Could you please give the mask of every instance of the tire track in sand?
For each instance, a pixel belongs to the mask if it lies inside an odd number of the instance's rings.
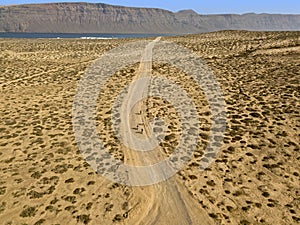
[[[213,224],[212,220],[196,201],[188,192],[177,176],[175,176],[164,182],[144,187],[132,187],[133,193],[141,199],[139,207],[129,216],[130,224],[156,225],[161,224],[183,225],[188,224]],[[145,81],[144,83],[139,82],[138,85],[131,85],[122,105],[121,121],[125,121],[122,125],[121,131],[126,132],[139,124],[143,124],[143,132],[136,135],[142,139],[150,139],[149,145],[155,144],[151,136],[151,128],[148,120],[144,113],[139,113],[146,110],[146,105],[141,101],[136,104],[135,107],[131,107],[135,99],[146,99],[149,92],[150,82]],[[140,152],[128,149],[125,149],[125,164],[144,165],[148,165],[161,160],[156,151],[156,154],[144,154]],[[151,76],[152,66],[152,50],[156,42],[160,41],[160,37],[146,46],[145,50],[140,62],[138,73],[135,79]],[[132,140],[126,140],[130,143],[134,142],[129,134],[127,137]],[[129,179],[140,179],[142,178],[132,177]],[[162,151],[159,146],[156,150]],[[155,171],[151,171],[154,176],[155,176]],[[140,147],[144,146],[136,146]]]

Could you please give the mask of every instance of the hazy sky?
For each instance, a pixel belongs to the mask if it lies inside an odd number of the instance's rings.
[[[37,3],[60,2],[81,2],[106,3],[108,4],[119,5],[141,7],[150,7],[167,9],[173,11],[177,11],[183,9],[192,9],[198,12],[203,14],[220,13],[240,13],[253,12],[260,13],[264,12],[269,13],[287,13],[300,14],[300,0],[117,0],[76,0],[65,0],[63,1],[55,0],[0,0],[0,5],[20,4]]]

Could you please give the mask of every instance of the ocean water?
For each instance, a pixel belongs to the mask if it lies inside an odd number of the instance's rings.
[[[163,34],[103,34],[91,33],[87,34],[71,33],[12,33],[6,32],[8,33],[1,33],[0,31],[0,38],[29,38],[27,39],[34,38],[58,38],[56,39],[65,38],[70,38],[91,39],[109,39],[130,38],[139,38],[148,37],[167,36],[171,36],[173,35]]]

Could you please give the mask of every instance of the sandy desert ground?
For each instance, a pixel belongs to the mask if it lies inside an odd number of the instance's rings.
[[[189,95],[195,104],[201,125],[197,149],[186,166],[168,181],[146,187],[132,187],[112,182],[97,174],[84,159],[75,140],[72,123],[72,105],[78,83],[91,63],[105,52],[125,43],[137,41],[132,39],[112,40],[0,39],[0,188],[0,224],[127,224],[160,224],[164,225],[183,224],[262,224],[283,225],[300,224],[300,168],[299,139],[300,47],[300,32],[266,32],[224,31],[220,32],[179,37],[163,37],[162,40],[174,42],[191,50],[204,60],[214,73],[226,100],[227,120],[224,140],[215,161],[203,172],[198,168],[210,136],[211,115],[205,95],[185,73],[174,66],[159,62],[152,62],[152,74],[157,77],[165,77],[179,84]],[[122,145],[112,132],[111,110],[116,97],[139,73],[139,64],[133,64],[115,73],[100,94],[97,104],[97,126],[99,135],[109,152],[116,158],[131,164],[138,158]],[[137,105],[135,110],[142,112],[135,117],[150,120],[158,116],[164,116],[166,123],[166,135],[160,145],[156,159],[166,158],[174,151],[181,133],[178,115],[171,102],[152,97]],[[139,120],[133,118],[133,123]]]

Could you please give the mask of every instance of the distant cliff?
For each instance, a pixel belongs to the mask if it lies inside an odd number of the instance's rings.
[[[40,4],[0,6],[0,32],[29,32],[62,33],[167,33],[172,34],[195,33],[223,30],[263,30],[267,31],[282,30],[300,30],[300,15],[258,14],[250,14],[238,15],[234,14],[222,15],[200,15],[191,10],[185,10],[175,13],[166,10],[149,8],[139,8],[115,6],[99,3],[100,4],[82,3],[51,3],[49,4]]]

